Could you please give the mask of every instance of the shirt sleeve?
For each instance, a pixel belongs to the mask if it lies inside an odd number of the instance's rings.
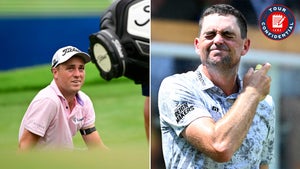
[[[94,124],[95,124],[95,120],[96,116],[95,117],[95,112],[92,101],[91,100],[87,95],[85,95],[84,110],[85,114],[84,123],[82,127],[83,128],[85,128]]]
[[[162,123],[166,123],[173,128],[177,135],[180,135],[183,130],[193,121],[201,117],[212,117],[208,111],[205,107],[203,101],[200,97],[195,95],[195,91],[192,91],[191,87],[188,87],[188,82],[182,82],[182,81],[172,77],[167,77],[169,78],[164,79],[160,87],[159,92],[158,99],[160,118]],[[198,92],[200,96],[202,94]]]
[[[54,101],[48,98],[44,98],[35,101],[31,103],[26,113],[25,119],[26,118],[25,122],[24,127],[31,132],[42,137],[46,134],[45,133],[54,117],[56,113],[58,108]]]
[[[264,144],[262,152],[262,156],[261,165],[266,165],[270,164],[272,159],[274,155],[274,150],[275,142],[274,144],[275,138],[275,123],[276,119],[275,114],[275,109],[271,97],[269,97],[268,101],[270,104],[270,110],[269,115],[270,113],[269,120],[269,125],[268,126],[269,130],[267,138]]]

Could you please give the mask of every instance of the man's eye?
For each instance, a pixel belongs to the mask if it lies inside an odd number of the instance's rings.
[[[215,36],[215,34],[211,33],[210,34],[206,34],[205,37],[207,39],[213,39]]]
[[[225,37],[230,39],[235,37],[231,35],[226,35]]]
[[[71,71],[75,68],[72,67],[67,67],[66,70]]]
[[[229,38],[230,39],[235,37],[234,34],[230,33],[225,33],[222,35],[226,38]]]

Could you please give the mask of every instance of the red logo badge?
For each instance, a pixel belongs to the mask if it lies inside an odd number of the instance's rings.
[[[293,13],[290,9],[283,5],[279,4],[274,4],[274,5],[267,7],[261,15],[260,17],[259,24],[261,30],[264,35],[273,40],[281,40],[286,38],[291,35],[295,28],[295,18]]]

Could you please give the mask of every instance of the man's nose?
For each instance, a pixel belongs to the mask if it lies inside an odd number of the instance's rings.
[[[73,74],[75,76],[80,76],[80,72],[81,73],[79,68],[75,68]]]
[[[224,42],[224,37],[223,39],[222,35],[218,34],[217,33],[213,40],[214,44],[218,45],[222,45]]]

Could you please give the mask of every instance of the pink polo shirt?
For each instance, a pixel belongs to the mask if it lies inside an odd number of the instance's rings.
[[[67,101],[61,93],[58,88],[54,80],[53,80],[50,85],[40,91],[35,97],[30,104],[22,120],[19,132],[19,141],[23,133],[24,128],[37,135],[41,136],[38,142],[37,147],[44,148],[73,148],[73,142],[72,137],[76,134],[79,129],[89,126],[95,123],[95,112],[90,98],[80,90],[76,96],[76,104],[71,113]]]

